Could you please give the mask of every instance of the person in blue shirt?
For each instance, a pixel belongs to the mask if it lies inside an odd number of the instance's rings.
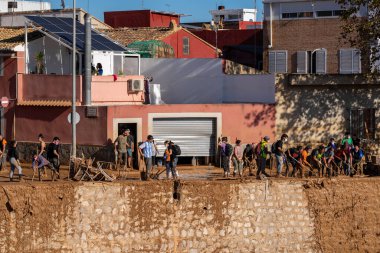
[[[154,152],[154,142],[153,144],[154,139],[152,135],[148,135],[146,141],[142,143],[139,147],[139,151],[140,153],[141,159],[144,159],[146,167],[146,179],[149,180],[150,178],[150,174],[152,167],[152,159]]]
[[[364,151],[358,146],[360,145],[355,145],[354,149],[351,150],[353,163],[353,168],[355,172],[355,174],[362,176],[363,174],[364,153]]]
[[[97,74],[98,76],[102,76],[103,75],[103,71],[102,64],[101,63],[97,63],[96,68]]]

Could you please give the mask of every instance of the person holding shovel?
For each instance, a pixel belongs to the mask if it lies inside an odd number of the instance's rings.
[[[12,142],[11,140],[10,146],[8,150],[8,158],[11,166],[10,173],[9,177],[11,182],[13,181],[14,172],[15,168],[17,168],[20,182],[22,181],[22,169],[20,165],[18,152],[17,149],[17,141],[13,140]]]
[[[308,161],[309,153],[311,149],[311,147],[310,146],[306,146],[304,150],[301,153],[301,165],[303,166],[300,166],[301,171],[301,178],[303,178],[303,173],[302,169],[305,167],[313,168],[311,164]],[[309,170],[309,175],[312,176],[312,170]]]
[[[355,145],[353,150],[352,150],[353,168],[355,170],[355,174],[360,175],[358,176],[363,176],[363,170],[364,154],[363,150],[360,148],[358,144],[356,145]]]
[[[152,161],[154,145],[153,142],[154,139],[152,135],[148,135],[146,141],[142,143],[139,147],[139,152],[142,160],[143,159],[144,160],[146,168],[146,180],[150,180],[150,175],[152,167]]]
[[[313,168],[317,168],[319,177],[322,177],[324,173],[324,167],[325,161],[324,163],[325,158],[324,155],[325,151],[325,147],[322,145],[312,151],[311,158],[311,164]]]

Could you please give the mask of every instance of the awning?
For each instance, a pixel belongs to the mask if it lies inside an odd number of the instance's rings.
[[[69,100],[30,100],[28,101],[17,101],[17,105],[22,106],[40,106],[57,107],[70,107],[72,102]]]

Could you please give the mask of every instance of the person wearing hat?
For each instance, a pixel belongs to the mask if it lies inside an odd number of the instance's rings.
[[[270,139],[269,136],[265,136],[259,144],[258,144],[260,148],[260,154],[258,160],[259,162],[258,169],[256,177],[257,179],[261,179],[261,174],[262,174],[267,177],[270,177],[270,175],[265,172],[266,164],[267,160],[269,157],[271,153],[270,151],[269,144]]]
[[[139,151],[141,156],[141,158],[145,160],[146,170],[146,175],[148,181],[150,178],[150,174],[152,167],[152,158],[154,154],[154,145],[153,143],[154,139],[152,135],[148,135],[146,141],[142,143],[139,147]]]

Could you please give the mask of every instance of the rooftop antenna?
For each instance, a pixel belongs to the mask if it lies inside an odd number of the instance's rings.
[[[65,7],[65,0],[61,0],[61,5],[62,9],[65,9],[66,5]]]
[[[144,0],[141,0],[141,3],[142,9],[146,9],[144,7]]]
[[[170,12],[170,7],[171,5],[167,3],[167,4],[164,5],[167,7],[167,11]]]

